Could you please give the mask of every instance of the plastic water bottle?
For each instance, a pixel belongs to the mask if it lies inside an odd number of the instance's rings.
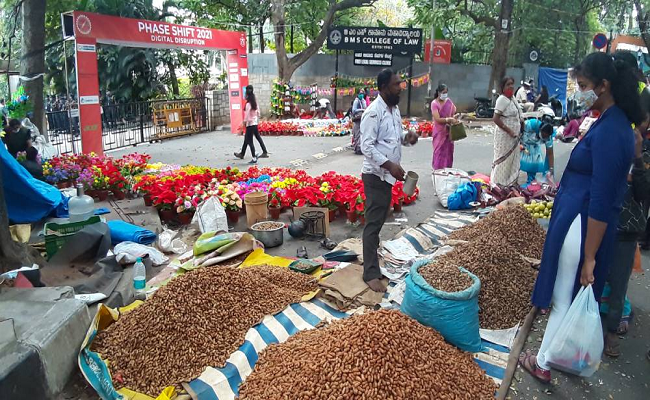
[[[68,204],[69,210],[69,218],[70,222],[76,222],[85,221],[89,218],[93,216],[94,212],[94,201],[91,197],[84,194],[84,190],[82,184],[77,184],[77,197],[71,197]]]
[[[143,294],[146,284],[146,270],[141,258],[137,258],[137,260],[134,266],[134,276],[133,280],[134,288],[137,294]]]

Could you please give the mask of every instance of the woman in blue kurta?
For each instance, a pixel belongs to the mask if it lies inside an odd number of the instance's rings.
[[[533,304],[541,309],[553,306],[541,346],[537,356],[528,351],[520,355],[520,364],[538,379],[548,382],[552,379],[545,355],[579,287],[592,284],[596,299],[600,298],[607,275],[608,267],[615,243],[617,223],[626,186],[626,178],[631,166],[634,152],[634,136],[631,124],[643,121],[636,81],[632,72],[624,63],[614,62],[612,57],[603,53],[592,53],[573,71],[581,92],[578,96],[587,107],[599,111],[601,115],[573,150],[560,184],[560,189],[554,203],[553,217],[550,222],[540,267],[532,298]]]

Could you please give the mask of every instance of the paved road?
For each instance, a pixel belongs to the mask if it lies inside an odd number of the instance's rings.
[[[645,352],[650,346],[650,281],[646,274],[634,277],[630,285],[629,296],[634,307],[635,322],[629,334],[622,342],[622,357],[615,361],[605,358],[600,371],[590,378],[584,379],[558,373],[552,385],[541,385],[520,370],[512,386],[515,390],[509,393],[510,399],[541,399],[547,396],[556,399],[623,399],[627,400],[648,399],[650,380],[650,362],[645,359]],[[331,170],[349,174],[359,174],[362,158],[343,148],[349,143],[349,137],[264,137],[272,158],[260,160],[259,166],[299,166],[314,175]],[[232,154],[239,149],[244,138],[222,131],[202,134],[155,144],[149,144],[112,153],[117,156],[134,150],[152,155],[153,160],[167,163],[204,165],[216,167],[235,166],[247,168],[247,160],[238,160]],[[403,167],[407,170],[415,170],[421,177],[421,199],[414,205],[404,209],[411,226],[422,221],[440,206],[433,194],[433,188],[429,177],[431,170],[431,140],[423,139],[416,146],[403,149]],[[492,158],[492,138],[488,128],[470,130],[468,138],[458,143],[455,152],[455,167],[489,174]],[[561,176],[573,146],[557,142],[555,149],[557,178]],[[339,241],[347,237],[360,236],[361,230],[338,223],[333,226],[333,239]],[[539,346],[538,337],[543,332],[545,320],[538,318],[526,348]],[[305,242],[288,240],[282,248],[274,251],[290,255]],[[389,238],[402,228],[396,224],[386,226],[382,233],[382,238]],[[320,251],[316,243],[306,243],[311,255]],[[644,253],[643,262],[647,269],[650,264],[648,255]]]

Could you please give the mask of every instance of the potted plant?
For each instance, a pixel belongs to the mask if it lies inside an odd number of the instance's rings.
[[[356,208],[356,201],[352,202],[350,202],[346,203],[346,214],[348,222],[353,223],[357,221],[358,216]]]
[[[280,215],[282,211],[282,197],[278,190],[272,189],[269,193],[269,202],[268,209],[272,219],[278,220]]]
[[[136,193],[142,194],[145,206],[153,206],[153,200],[151,192],[154,188],[157,182],[157,178],[153,176],[149,175],[145,175],[140,177],[135,177],[135,183],[132,188]]]
[[[100,201],[106,201],[108,197],[109,191],[108,189],[109,187],[110,178],[104,174],[104,172],[98,166],[93,166],[92,169],[94,180],[93,179],[92,189],[94,196],[90,196],[95,198]]]
[[[199,198],[197,197],[192,197],[188,195],[180,196],[176,199],[175,203],[178,220],[180,224],[185,225],[190,224],[195,213]]]
[[[43,174],[46,181],[60,189],[70,187],[69,175],[67,171],[64,167],[54,165],[48,161],[43,164]]]
[[[160,186],[156,192],[157,193],[152,193],[153,200],[153,204],[158,211],[159,216],[162,222],[167,222],[174,221],[176,217],[176,208],[174,208],[175,202],[179,195],[170,187],[164,187]]]
[[[111,180],[110,185],[111,191],[115,200],[124,200],[126,196],[125,190],[127,187],[127,182],[123,177],[119,176],[114,176]]]
[[[338,204],[334,200],[334,193],[331,188],[328,182],[326,181],[321,183],[321,185],[319,189],[321,193],[318,197],[318,206],[328,209],[328,216],[330,222],[334,221],[336,217],[336,212],[338,208]]]
[[[392,192],[391,204],[395,212],[401,212],[402,210],[403,202],[406,196],[403,190],[403,184],[400,180],[393,185]]]
[[[354,211],[356,212],[358,220],[359,220],[361,224],[365,224],[365,195],[361,190],[356,196],[354,199]]]
[[[229,221],[233,224],[235,224],[238,222],[241,209],[243,204],[241,199],[239,195],[234,191],[227,189],[226,188],[220,196],[222,205],[224,208]]]
[[[158,203],[160,204],[156,204],[156,209],[157,207],[159,217],[162,223],[166,222],[170,222],[174,220],[175,220],[176,214],[174,210],[172,208],[172,204],[166,203]],[[155,205],[155,200],[154,203]]]

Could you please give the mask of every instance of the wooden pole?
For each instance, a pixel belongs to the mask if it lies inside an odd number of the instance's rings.
[[[335,67],[335,71],[334,98],[334,107],[333,107],[335,115],[336,115],[337,111],[337,83],[339,68],[339,50],[336,50]]]
[[[413,65],[414,54],[411,54],[409,62],[408,90],[407,101],[407,116],[411,117],[411,103],[412,87]]]

